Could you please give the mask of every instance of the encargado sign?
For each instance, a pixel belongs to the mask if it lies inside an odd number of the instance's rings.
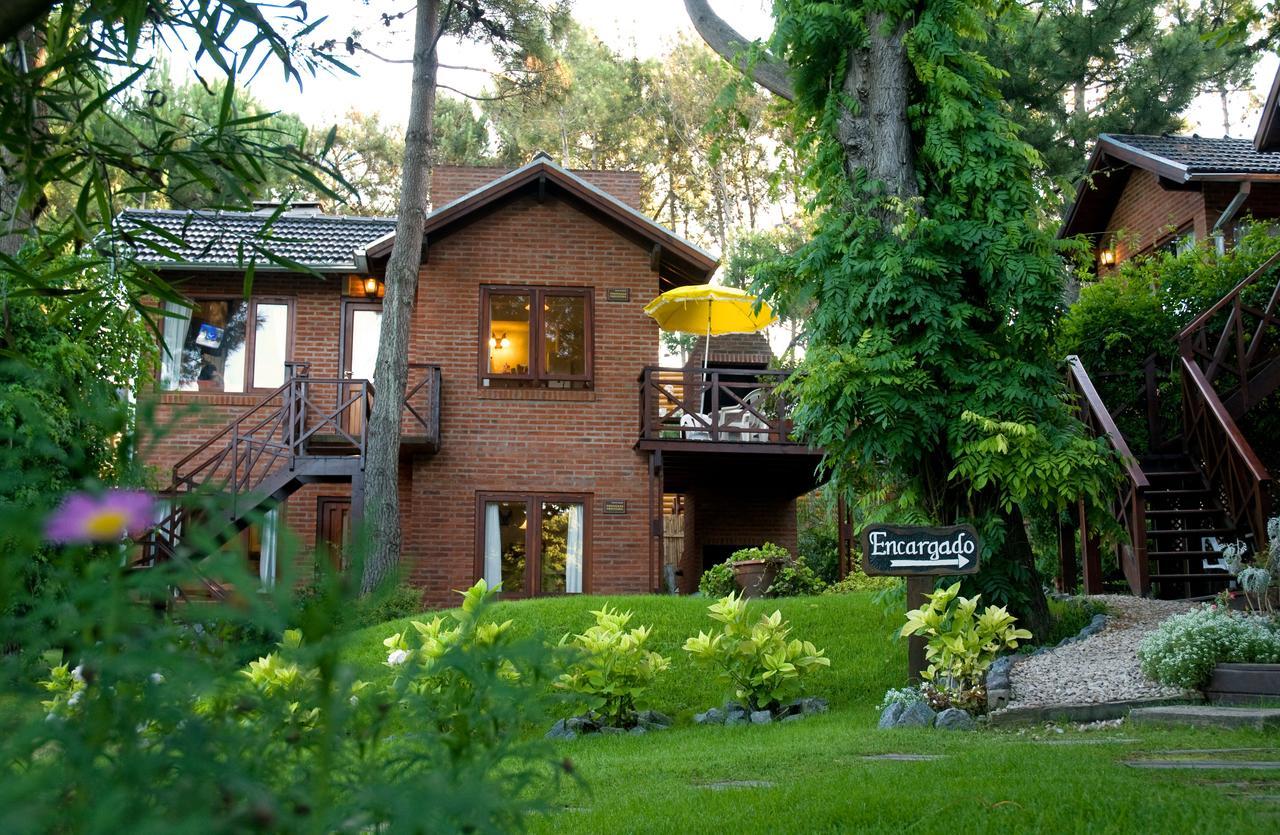
[[[871,525],[864,529],[861,535],[864,571],[869,575],[909,576],[914,575],[949,575],[972,574],[978,571],[981,546],[976,530],[970,525],[934,527],[883,525]]]

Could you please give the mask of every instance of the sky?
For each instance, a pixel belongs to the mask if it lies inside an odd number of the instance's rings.
[[[410,76],[409,66],[357,55],[350,60],[360,77],[337,74],[308,79],[302,91],[268,68],[252,84],[252,93],[270,108],[296,112],[315,127],[332,124],[350,110],[379,114],[384,124],[403,126],[407,119]],[[657,58],[682,34],[697,38],[681,0],[573,0],[574,17],[624,57]],[[355,29],[361,43],[388,58],[407,60],[411,52],[411,20],[407,19],[390,29],[378,22],[378,13],[412,8],[414,0],[307,0],[311,18],[327,17],[315,34],[317,42],[331,37],[341,42]],[[1230,103],[1233,136],[1252,137],[1259,118],[1261,104],[1280,63],[1275,54],[1262,56],[1255,70],[1254,91],[1233,94]],[[766,37],[771,29],[770,0],[713,0],[713,8],[748,38]],[[1221,105],[1215,94],[1199,98],[1186,115],[1190,131],[1205,136],[1223,136]],[[484,49],[475,45],[445,42],[441,47],[441,63],[474,66],[492,66],[492,60]],[[481,93],[488,76],[484,73],[444,68],[439,76],[442,84],[470,94]]]

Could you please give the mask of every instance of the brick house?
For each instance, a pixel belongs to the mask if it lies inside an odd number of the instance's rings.
[[[1278,73],[1263,110],[1263,117],[1254,138],[1100,134],[1083,179],[1060,232],[1062,238],[1085,234],[1093,244],[1094,263],[1101,273],[1128,258],[1165,249],[1172,250],[1212,238],[1220,248],[1232,245],[1240,220],[1280,218],[1280,77]]]
[[[765,366],[660,369],[658,327],[641,309],[663,289],[708,280],[718,260],[640,213],[640,177],[629,171],[568,171],[542,154],[516,170],[437,168],[409,352],[410,374],[402,420],[401,496],[404,572],[429,603],[442,603],[480,577],[502,582],[504,596],[568,593],[632,593],[662,590],[664,573],[691,591],[706,559],[768,540],[796,547],[795,498],[816,486],[817,453],[789,439],[785,405],[772,391],[782,375]],[[381,312],[381,284],[394,238],[394,220],[326,216],[315,205],[253,213],[126,212],[121,221],[134,237],[164,237],[167,254],[140,257],[180,288],[195,310],[175,305],[163,326],[170,352],[155,399],[157,419],[174,426],[147,456],[173,494],[206,488],[226,503],[224,526],[267,582],[278,576],[279,535],[284,523],[298,540],[298,580],[306,582],[314,552],[342,565],[349,530],[362,511],[365,432]],[[177,502],[145,542],[141,560],[160,559],[180,547],[191,513]],[[664,531],[680,530],[677,557],[664,557]],[[248,260],[255,261],[250,295],[243,295]]]

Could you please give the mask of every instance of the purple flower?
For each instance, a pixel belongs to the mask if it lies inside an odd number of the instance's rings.
[[[112,543],[142,533],[153,525],[154,497],[144,491],[113,489],[99,495],[81,492],[68,495],[46,521],[46,538],[52,542],[64,544]]]

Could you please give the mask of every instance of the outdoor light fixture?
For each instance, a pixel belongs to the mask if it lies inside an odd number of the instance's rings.
[[[1106,248],[1099,251],[1099,261],[1101,265],[1107,266],[1111,266],[1115,264],[1115,251],[1110,248]]]
[[[369,276],[360,280],[360,285],[366,297],[373,298],[382,298],[385,294],[385,282],[375,276]]]
[[[373,276],[369,276],[364,281],[364,288],[366,295],[372,296],[377,293],[378,285],[378,280]]]

